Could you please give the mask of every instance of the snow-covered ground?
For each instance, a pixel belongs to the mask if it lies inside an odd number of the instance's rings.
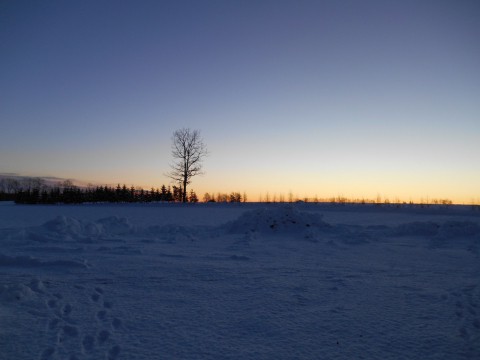
[[[316,205],[312,204],[200,204],[185,206],[174,204],[52,206],[22,206],[0,202],[0,359],[385,359],[480,359],[480,213],[467,207],[427,208]]]

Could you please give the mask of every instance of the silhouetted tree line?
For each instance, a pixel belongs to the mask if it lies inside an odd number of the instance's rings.
[[[247,197],[245,193],[244,192],[243,197],[240,193],[236,192],[233,192],[229,194],[223,193],[218,193],[215,197],[215,194],[211,194],[207,192],[207,193],[204,194],[203,201],[206,202],[225,202],[236,203],[245,202],[247,201]]]
[[[66,186],[55,186],[51,187],[45,186],[20,189],[12,193],[8,193],[0,189],[0,199],[11,200],[18,204],[55,204],[59,203],[70,204],[93,203],[136,203],[159,202],[183,202],[183,192],[181,188],[176,186],[171,187],[163,185],[161,188],[146,190],[139,188],[123,186],[119,184],[115,187],[102,186],[83,188],[77,187],[67,182]],[[186,197],[188,201],[194,203],[199,201],[195,191],[191,190]]]

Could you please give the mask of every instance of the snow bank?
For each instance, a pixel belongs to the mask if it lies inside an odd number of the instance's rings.
[[[31,299],[34,295],[34,293],[31,288],[25,285],[21,284],[16,284],[12,285],[0,285],[0,302],[7,302],[22,301],[27,299]]]
[[[37,294],[41,294],[45,292],[45,287],[42,281],[35,278],[30,281],[31,282],[27,285],[21,283],[5,285],[0,285],[0,302],[4,303],[21,301],[30,300],[34,298]]]
[[[95,226],[99,230],[101,234],[116,235],[122,235],[135,233],[137,229],[134,225],[133,226],[127,218],[115,216],[108,217],[103,218],[95,222]]]
[[[264,234],[290,234],[294,233],[308,235],[317,230],[330,228],[331,226],[322,220],[322,216],[318,214],[306,212],[301,212],[290,205],[278,207],[258,209],[246,212],[237,219],[224,225],[223,228],[233,234],[249,232],[256,232]]]
[[[67,241],[86,242],[93,242],[95,239],[115,237],[121,235],[126,235],[136,233],[136,227],[130,224],[127,219],[115,216],[104,218],[93,222],[80,220],[75,218],[64,216],[59,216],[49,221],[38,227],[29,228],[26,235],[23,236],[39,242],[63,242]]]
[[[195,241],[205,233],[205,228],[194,227],[190,227],[172,224],[168,225],[160,226],[152,226],[146,229],[144,234],[156,236],[170,243],[175,243],[178,241]]]

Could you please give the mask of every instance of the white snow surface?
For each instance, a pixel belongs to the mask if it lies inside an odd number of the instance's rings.
[[[0,359],[380,359],[480,359],[480,211],[467,207],[411,207],[314,204],[179,204],[44,206],[27,206],[0,202]]]

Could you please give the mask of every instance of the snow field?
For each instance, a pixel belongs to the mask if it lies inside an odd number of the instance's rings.
[[[313,359],[480,359],[480,219],[476,213],[455,209],[439,212],[389,211],[355,207],[339,210],[321,206],[289,205],[199,206],[162,206],[22,207],[2,205],[0,209],[0,321],[0,359]],[[12,219],[12,212],[22,219]]]

